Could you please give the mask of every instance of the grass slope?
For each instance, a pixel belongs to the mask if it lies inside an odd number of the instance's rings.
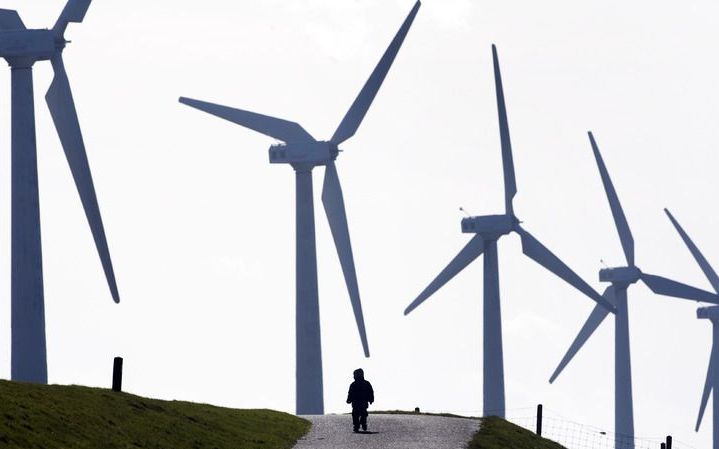
[[[166,449],[288,449],[311,428],[309,422],[289,414],[268,410],[238,410],[185,402],[153,400],[125,393],[115,393],[109,390],[75,386],[50,386],[0,381],[0,447],[30,449],[125,449],[129,448]]]
[[[565,449],[564,447],[555,442],[541,438],[532,432],[497,417],[488,417],[482,419],[482,423],[479,430],[468,444],[467,449]]]

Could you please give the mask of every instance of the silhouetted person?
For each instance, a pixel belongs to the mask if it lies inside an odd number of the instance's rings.
[[[364,373],[361,368],[353,371],[354,379],[350,386],[346,403],[352,404],[352,412],[353,428],[354,432],[358,432],[361,425],[363,431],[367,431],[367,418],[368,414],[367,409],[369,404],[373,403],[374,399],[374,394],[373,389],[370,383],[364,379]]]

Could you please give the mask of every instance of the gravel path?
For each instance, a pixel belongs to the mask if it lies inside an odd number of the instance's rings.
[[[312,422],[312,428],[306,436],[298,441],[294,449],[463,449],[479,427],[480,421],[475,419],[452,418],[422,415],[387,415],[370,413],[368,421],[368,433],[352,433],[351,415],[319,415],[301,416]]]

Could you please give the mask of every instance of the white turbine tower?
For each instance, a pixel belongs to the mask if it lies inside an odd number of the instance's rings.
[[[613,312],[614,307],[593,289],[556,256],[527,231],[520,226],[520,222],[514,213],[512,202],[517,190],[516,186],[507,116],[497,52],[494,44],[492,48],[504,177],[505,203],[505,214],[468,217],[463,219],[461,224],[462,232],[475,235],[449,264],[420,294],[405,310],[405,316],[421,304],[479,256],[484,254],[483,338],[483,415],[505,416],[505,398],[501,317],[497,249],[497,241],[503,236],[515,231],[521,238],[523,253],[597,302],[599,307]]]
[[[598,167],[628,266],[601,269],[599,273],[599,281],[612,283],[603,293],[604,298],[616,306],[615,319],[615,448],[634,449],[633,395],[632,394],[631,369],[627,292],[629,286],[641,280],[655,293],[683,299],[698,300],[717,303],[716,295],[663,277],[642,272],[634,263],[634,240],[615,190],[593,135],[589,131],[589,138]],[[596,307],[591,313],[550,379],[550,384],[554,381],[606,317],[608,313],[604,308]]]
[[[78,119],[67,75],[63,64],[62,53],[67,42],[63,35],[70,22],[82,22],[91,0],[69,0],[52,29],[26,29],[16,11],[0,9],[0,56],[10,64],[12,88],[11,111],[12,142],[11,147],[12,190],[11,245],[11,379],[41,383],[47,383],[47,367],[41,243],[39,208],[33,84],[32,68],[35,62],[50,60],[55,75],[45,98],[61,142],[91,229],[113,299],[119,303],[119,296],[98,204]]]
[[[251,112],[182,97],[179,102],[277,139],[284,143],[271,146],[269,150],[270,163],[290,164],[294,168],[296,180],[296,414],[324,414],[321,350],[312,181],[312,169],[317,166],[325,166],[322,200],[343,271],[365,356],[369,358],[369,352],[342,192],[335,161],[339,153],[339,145],[354,135],[362,121],[388,72],[420,7],[420,1],[417,1],[330,140],[318,141],[297,123]]]

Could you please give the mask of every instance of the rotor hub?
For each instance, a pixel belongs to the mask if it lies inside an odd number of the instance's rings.
[[[58,51],[62,51],[70,41],[66,40],[63,36],[57,36],[55,39],[55,47]]]

